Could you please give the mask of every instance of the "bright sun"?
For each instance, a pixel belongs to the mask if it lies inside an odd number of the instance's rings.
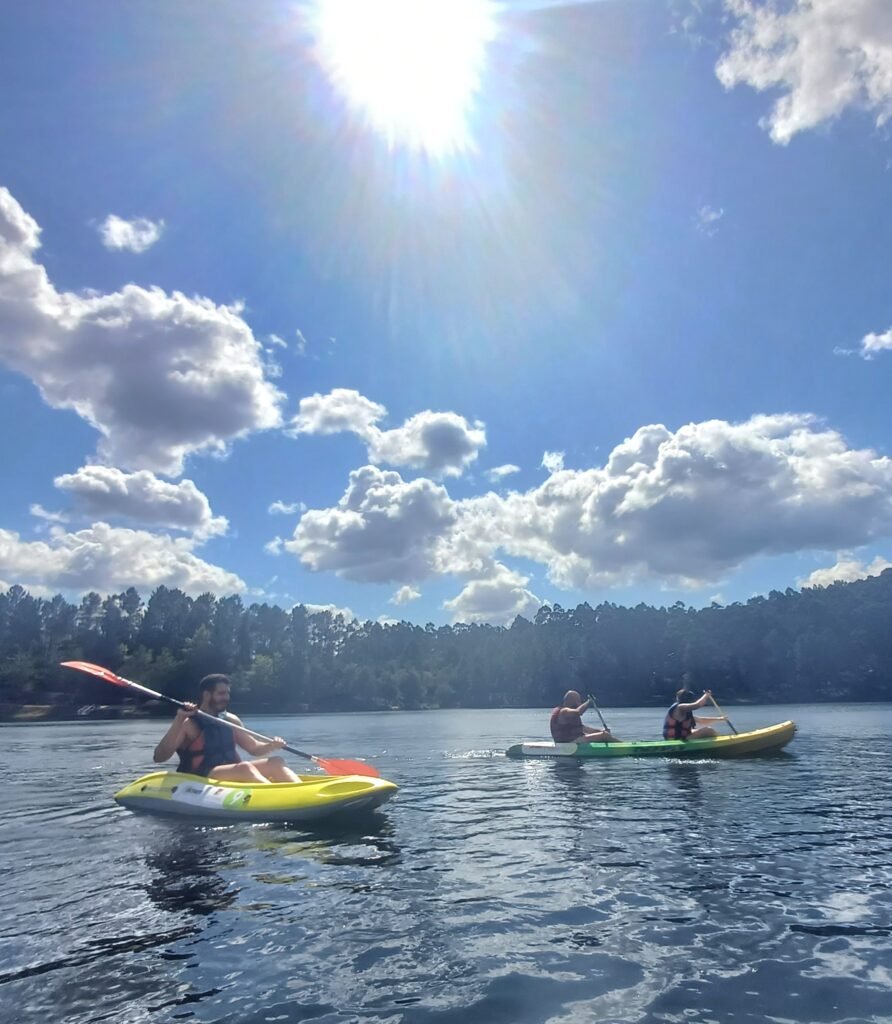
[[[312,27],[321,61],[334,84],[391,146],[400,145],[441,157],[472,148],[469,119],[481,82],[488,45],[497,34],[496,5],[490,0],[314,0]]]

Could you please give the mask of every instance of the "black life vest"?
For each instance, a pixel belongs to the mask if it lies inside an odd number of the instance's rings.
[[[240,759],[237,753],[233,729],[195,714],[190,720],[198,729],[198,736],[177,751],[180,759],[177,771],[207,777],[218,765],[237,763]]]
[[[684,717],[680,722],[673,717],[674,712],[678,707],[678,701],[668,709],[663,728],[663,740],[686,740],[695,727],[695,716],[690,710],[683,712]]]

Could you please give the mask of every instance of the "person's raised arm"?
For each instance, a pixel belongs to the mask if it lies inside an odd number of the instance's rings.
[[[682,711],[695,711],[702,707],[710,701],[711,697],[711,691],[707,690],[696,701],[685,703],[679,703],[677,706],[677,710]]]
[[[184,743],[187,733],[186,721],[197,711],[197,706],[188,702],[184,708],[178,710],[173,721],[153,752],[153,759],[155,763],[162,763],[168,760]]]

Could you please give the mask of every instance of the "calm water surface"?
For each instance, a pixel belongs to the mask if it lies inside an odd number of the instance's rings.
[[[110,802],[114,789],[150,769],[150,753],[165,723],[123,722],[17,726],[0,728],[0,1018],[5,1024],[169,1021],[423,1024],[527,1022],[796,1022],[892,1022],[892,705],[736,709],[732,717],[739,730],[794,717],[800,730],[787,756],[727,762],[622,761],[576,764],[507,761],[500,753],[514,740],[543,736],[547,714],[541,711],[404,713],[253,720],[249,723],[323,755],[367,757],[402,788],[395,801],[364,821],[334,831],[243,825],[209,828],[133,815]],[[661,715],[653,710],[615,710],[607,719],[624,738],[654,736]]]

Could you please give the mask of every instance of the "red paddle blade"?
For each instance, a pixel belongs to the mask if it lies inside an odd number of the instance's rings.
[[[328,774],[339,776],[346,775],[360,775],[372,777],[380,777],[380,772],[373,766],[365,762],[355,760],[314,757],[313,760]]]
[[[81,661],[67,661],[61,663],[62,667],[67,667],[90,674],[102,679],[107,682],[117,685],[127,687],[128,682],[107,669],[95,664]]]

